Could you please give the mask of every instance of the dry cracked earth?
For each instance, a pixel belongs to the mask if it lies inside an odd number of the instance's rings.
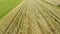
[[[55,2],[55,3],[50,2],[50,3],[46,0],[47,2],[45,2],[44,0],[23,0],[23,2],[15,7],[16,7],[12,10],[5,16],[0,20],[0,34],[60,34],[60,8],[59,7],[60,7],[59,3],[57,3]],[[51,3],[51,4],[50,4]]]

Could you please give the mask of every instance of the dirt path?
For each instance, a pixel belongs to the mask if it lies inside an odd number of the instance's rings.
[[[3,20],[0,20],[0,23],[1,23],[3,24],[0,24],[1,25],[0,27],[2,27],[0,29],[3,34],[60,34],[60,9],[58,9],[58,7],[52,5],[43,1],[44,0],[27,0],[23,1],[23,2],[21,6],[19,5],[15,8],[8,14],[6,14],[8,15],[1,19]],[[4,28],[5,28],[5,29],[4,30]]]

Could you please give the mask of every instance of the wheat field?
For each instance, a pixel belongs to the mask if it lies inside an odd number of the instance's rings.
[[[50,1],[46,0],[22,0],[24,1],[9,12],[9,13],[0,20],[0,34],[60,34],[60,0],[48,0]],[[1,23],[2,23],[2,24],[1,25]]]

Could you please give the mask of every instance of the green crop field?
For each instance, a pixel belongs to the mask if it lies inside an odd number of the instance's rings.
[[[0,0],[0,19],[4,16],[11,10],[18,4],[23,0]]]

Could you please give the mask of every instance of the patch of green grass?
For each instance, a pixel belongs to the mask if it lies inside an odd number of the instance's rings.
[[[11,10],[23,0],[0,0],[0,19],[4,16]]]

